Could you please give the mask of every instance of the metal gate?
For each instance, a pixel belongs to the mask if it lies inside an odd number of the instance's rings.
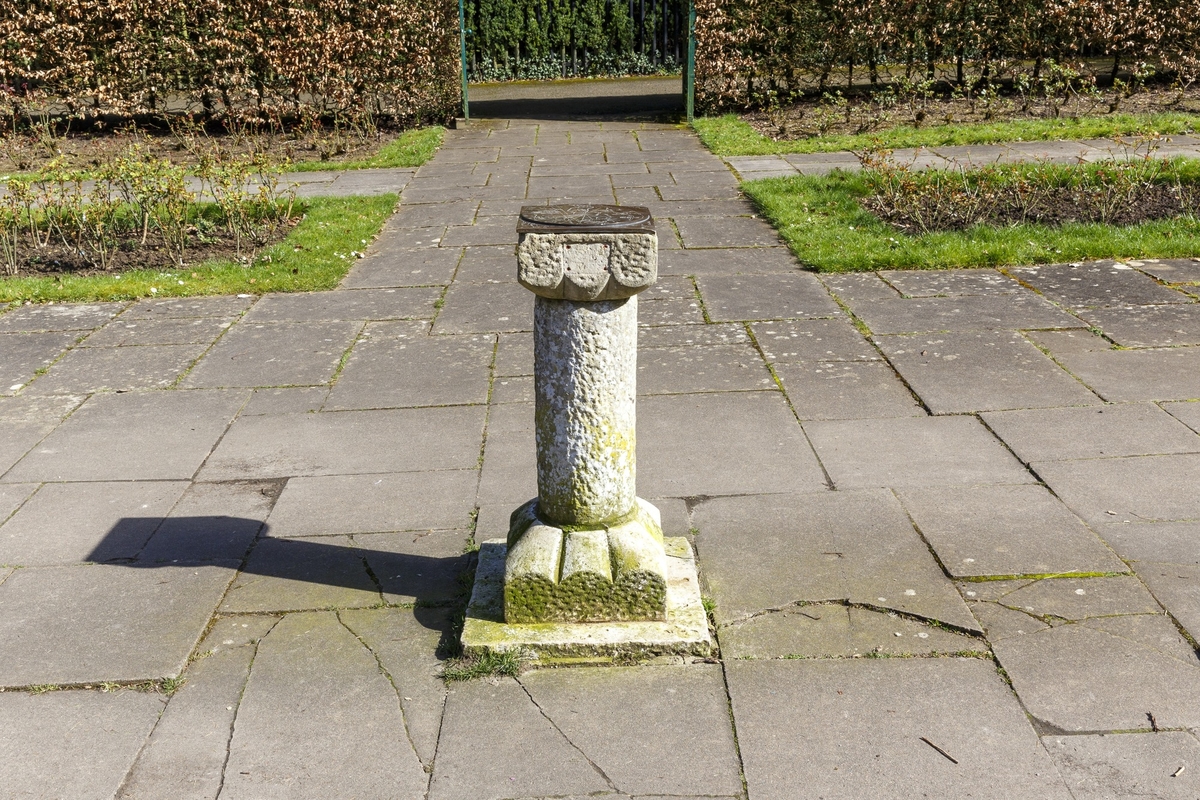
[[[695,8],[692,0],[679,0],[677,4],[670,0],[608,0],[610,10],[613,3],[627,4],[633,24],[632,35],[636,37],[636,52],[643,57],[648,53],[651,63],[672,58],[680,65],[683,79],[683,102],[689,122],[694,116]],[[477,33],[468,26],[468,4],[478,0],[458,0],[460,43],[460,70],[462,82],[463,118],[470,119],[469,96],[469,82],[475,49],[472,38]],[[578,53],[572,41],[571,63],[578,64]],[[583,57],[585,70],[589,51],[584,47]],[[563,71],[567,72],[564,46],[563,55]],[[516,53],[520,56],[520,43]]]

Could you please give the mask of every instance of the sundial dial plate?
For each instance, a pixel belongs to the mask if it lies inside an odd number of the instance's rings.
[[[650,233],[654,232],[653,222],[649,209],[643,207],[606,205],[566,204],[545,206],[527,206],[522,208],[517,229],[518,233]]]

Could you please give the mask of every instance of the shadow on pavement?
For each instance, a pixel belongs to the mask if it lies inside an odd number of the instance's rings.
[[[679,93],[666,94],[628,95],[539,98],[519,98],[488,100],[471,100],[470,107],[472,117],[479,118],[514,119],[579,120],[676,121],[683,109]]]
[[[269,526],[259,520],[224,516],[196,516],[163,519],[121,518],[85,559],[90,562],[140,569],[202,565],[217,565],[240,570],[239,575],[249,575],[360,591],[415,598],[414,616],[426,628],[448,633],[449,610],[465,601],[462,577],[473,563],[474,553],[440,557],[365,548],[325,541],[320,537],[301,539],[268,537]],[[279,613],[265,607],[260,613]]]

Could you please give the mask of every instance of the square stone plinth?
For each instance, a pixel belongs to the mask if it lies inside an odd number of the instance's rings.
[[[667,558],[667,621],[507,624],[503,620],[503,594],[507,545],[504,539],[485,541],[480,548],[475,583],[462,634],[463,649],[466,654],[514,652],[539,663],[587,661],[603,662],[619,659],[646,659],[662,655],[708,656],[714,649],[702,603],[693,552],[686,538],[666,538],[664,542]]]

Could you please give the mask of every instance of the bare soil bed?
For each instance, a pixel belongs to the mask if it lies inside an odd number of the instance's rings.
[[[239,260],[235,237],[222,227],[200,229],[194,227],[189,230],[191,238],[185,251],[182,266],[177,262],[174,253],[163,242],[151,240],[144,245],[136,238],[124,240],[113,249],[106,269],[101,267],[75,249],[60,242],[53,242],[38,249],[24,242],[16,250],[16,260],[19,265],[15,276],[6,272],[4,266],[0,264],[0,277],[81,277],[110,274],[115,275],[134,270],[150,269],[171,271],[191,268],[211,259]],[[261,247],[267,247],[281,241],[300,220],[298,215],[279,228]],[[253,261],[256,250],[249,248],[243,240],[240,259],[245,263]]]
[[[141,127],[129,124],[112,129],[97,124],[75,130],[67,123],[35,125],[32,130],[0,136],[0,176],[13,172],[32,172],[61,157],[67,170],[89,170],[107,163],[136,143],[140,143],[147,155],[168,160],[177,165],[195,168],[202,153],[218,148],[230,154],[263,153],[274,162],[328,161],[332,170],[342,163],[372,158],[383,147],[401,136],[400,130],[310,128],[279,133],[266,133],[253,130],[228,130],[218,126]]]
[[[963,230],[977,224],[1001,227],[1030,223],[1054,227],[1072,223],[1101,223],[1119,226],[1128,226],[1150,221],[1173,219],[1197,212],[1195,189],[1161,184],[1136,186],[1118,197],[1101,189],[1053,187],[1040,190],[1036,196],[1031,196],[1028,185],[1001,186],[973,195],[962,193],[929,193],[888,196],[884,194],[862,198],[862,206],[882,220],[907,233]]]
[[[843,97],[833,89],[823,98],[807,99],[783,108],[745,113],[740,117],[762,135],[775,140],[798,140],[820,136],[879,132],[902,126],[929,127],[936,125],[973,124],[1063,118],[1100,117],[1111,114],[1200,113],[1200,85],[1185,89],[1146,88],[1132,93],[1101,88],[1090,92],[1072,91],[1051,97],[1011,93],[972,98],[928,96],[919,92],[878,92],[871,95],[851,95]]]

